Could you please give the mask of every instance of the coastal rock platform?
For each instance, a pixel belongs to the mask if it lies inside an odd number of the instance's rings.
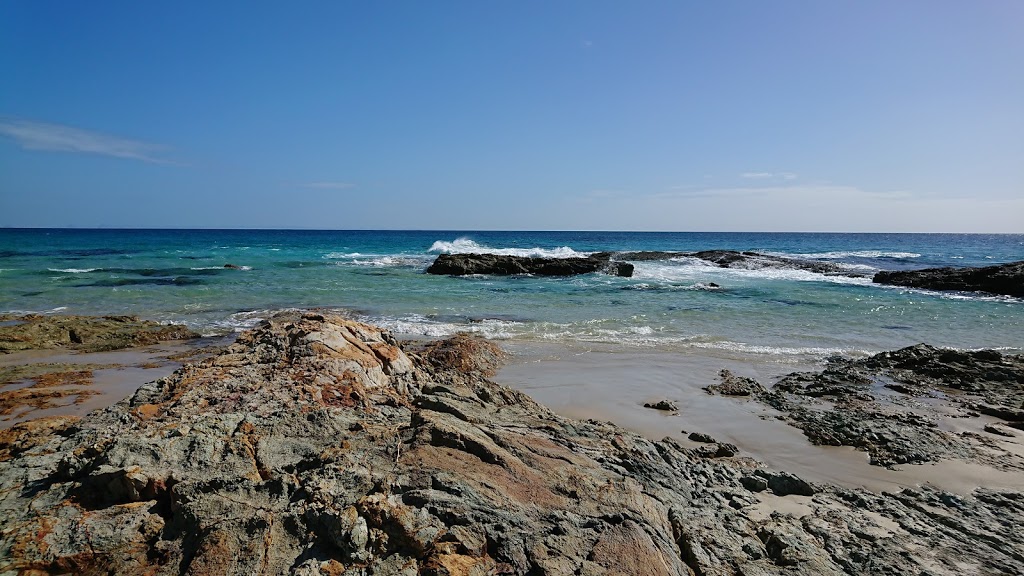
[[[67,349],[85,352],[99,352],[154,344],[159,342],[199,338],[199,334],[182,325],[163,324],[150,320],[143,320],[136,316],[104,316],[100,317],[68,315],[28,314],[24,315],[0,314],[0,354],[24,350],[53,349]]]
[[[1024,260],[993,266],[957,268],[948,267],[906,271],[880,271],[872,278],[875,283],[936,290],[969,292],[977,291],[1024,298]]]
[[[426,345],[400,343],[387,331],[329,314],[294,312],[273,317],[215,356],[187,364],[172,375],[146,384],[128,399],[80,419],[66,418],[20,424],[0,435],[0,573],[463,575],[478,574],[999,574],[1024,572],[1024,494],[982,488],[965,497],[926,487],[881,494],[810,483],[738,455],[733,447],[712,443],[694,450],[670,439],[654,442],[605,422],[572,420],[557,416],[522,393],[490,382],[488,375],[503,355],[492,343],[463,336]],[[732,383],[729,389],[760,395],[759,387]]]

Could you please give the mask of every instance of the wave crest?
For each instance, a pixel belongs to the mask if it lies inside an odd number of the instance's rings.
[[[456,254],[472,253],[527,257],[564,258],[587,256],[591,253],[577,251],[567,246],[552,248],[533,247],[529,248],[497,248],[485,246],[465,237],[461,237],[453,241],[447,241],[439,240],[434,242],[427,252],[434,252]]]

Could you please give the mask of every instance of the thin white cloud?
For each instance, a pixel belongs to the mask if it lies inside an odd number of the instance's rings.
[[[301,187],[310,189],[333,190],[342,190],[354,188],[355,184],[348,182],[324,181],[315,181],[313,182],[308,182],[301,184]]]
[[[568,225],[625,230],[762,231],[846,232],[1024,232],[1019,215],[1024,213],[1024,198],[1011,199],[942,197],[905,190],[872,190],[849,185],[823,184],[801,184],[779,182],[766,185],[680,189],[579,202],[573,212],[561,211],[560,218],[574,218]]]
[[[165,148],[158,145],[80,129],[69,126],[13,119],[0,118],[0,133],[14,139],[22,148],[30,150],[51,151],[94,154],[119,158],[139,160],[147,162],[167,164],[172,162],[159,158],[156,154]]]
[[[720,187],[695,187],[687,189],[679,187],[663,192],[646,195],[647,197],[664,199],[675,198],[709,197],[728,198],[759,197],[822,199],[852,195],[860,195],[883,199],[902,199],[910,197],[909,193],[902,191],[887,191],[881,192],[865,191],[852,186],[828,185],[775,185],[777,186]]]
[[[794,180],[798,178],[797,174],[790,172],[745,172],[740,174],[740,177],[744,179],[756,179],[765,180],[769,179],[790,180]]]

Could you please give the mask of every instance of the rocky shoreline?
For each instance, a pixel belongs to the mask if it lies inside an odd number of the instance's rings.
[[[520,392],[495,384],[488,377],[503,355],[492,343],[464,336],[425,345],[401,343],[386,331],[336,316],[309,312],[282,314],[243,334],[228,348],[141,387],[133,396],[81,419],[62,417],[28,421],[0,434],[0,573],[239,574],[703,574],[1003,574],[1024,572],[1024,493],[984,488],[960,496],[925,486],[886,494],[811,483],[785,472],[772,470],[709,437],[695,450],[670,439],[654,442],[605,422],[571,420],[556,415]],[[792,375],[772,388],[726,373],[708,391],[777,403],[784,417],[808,431],[817,421],[801,414],[883,409],[877,387],[915,401],[946,390],[963,395],[961,406],[1017,418],[1024,381],[1021,359],[989,352],[959,353],[917,347],[858,361],[837,361],[820,373]],[[886,433],[899,440],[929,425],[904,419]],[[899,442],[872,441],[900,455]],[[879,434],[872,426],[856,438]]]
[[[910,271],[879,271],[873,278],[873,282],[883,284],[946,291],[982,292],[1024,298],[1024,261],[984,267],[946,268],[932,268]]]
[[[596,252],[584,257],[551,258],[469,253],[440,254],[426,270],[428,274],[458,276],[476,274],[504,275],[525,274],[541,276],[568,276],[598,272],[625,277],[633,276],[635,262],[690,258],[712,263],[719,267],[754,270],[769,269],[786,269],[807,271],[828,276],[865,277],[863,272],[832,263],[746,251],[724,250],[706,250],[695,252],[649,251],[627,252]],[[1024,298],[1024,261],[976,268],[933,268],[905,271],[878,271],[872,278],[873,283],[945,291],[980,292]]]
[[[473,274],[509,275],[518,274],[529,274],[541,276],[569,276],[596,272],[625,277],[633,276],[634,266],[630,261],[645,261],[668,260],[675,258],[693,258],[712,263],[723,268],[762,269],[791,269],[804,270],[829,275],[861,277],[861,273],[830,263],[783,257],[752,252],[742,252],[730,250],[708,250],[696,252],[641,251],[637,252],[596,252],[584,257],[533,257],[470,253],[440,254],[426,270],[428,274],[459,276]]]

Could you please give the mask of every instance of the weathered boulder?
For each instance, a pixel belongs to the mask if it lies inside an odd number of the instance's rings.
[[[977,291],[1024,298],[1024,260],[1005,264],[981,267],[954,268],[950,267],[905,271],[880,271],[874,275],[873,282],[883,284],[944,291]]]
[[[270,319],[216,356],[186,365],[171,376],[142,386],[131,398],[80,419],[16,427],[0,443],[0,573],[459,575],[480,574],[729,574],[1020,573],[1024,567],[1024,543],[1021,539],[1024,497],[1016,492],[981,491],[960,498],[928,487],[891,494],[812,486],[788,474],[766,471],[725,444],[692,451],[670,438],[656,443],[606,423],[559,418],[521,393],[484,378],[496,354],[488,345],[462,341],[421,348],[404,347],[386,331],[338,317],[297,312]],[[753,492],[768,489],[777,495],[814,493],[801,517],[766,510]]]
[[[568,276],[596,272],[603,272],[618,276],[630,277],[633,272],[633,265],[625,262],[610,261],[607,255],[602,254],[586,257],[550,258],[487,254],[440,254],[426,270],[428,274],[449,275],[490,274],[497,275],[531,274],[542,276]]]

